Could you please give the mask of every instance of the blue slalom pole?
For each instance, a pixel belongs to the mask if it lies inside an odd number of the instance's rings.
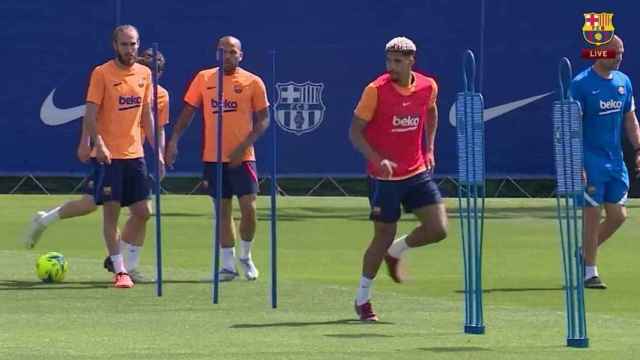
[[[273,309],[277,308],[278,301],[277,282],[277,195],[278,191],[277,180],[277,127],[272,124],[272,154],[271,183],[271,305]],[[272,50],[272,70],[273,88],[276,88],[276,51]]]
[[[161,204],[160,195],[161,189],[160,168],[161,164],[160,157],[160,128],[158,114],[158,75],[159,69],[157,60],[158,48],[158,43],[153,43],[153,103],[154,125],[154,142],[155,146],[154,151],[155,168],[154,175],[155,215],[156,235],[156,292],[158,297],[162,297],[163,291],[162,260]]]
[[[218,62],[217,81],[217,128],[217,147],[216,180],[215,213],[214,257],[213,262],[213,279],[212,298],[213,304],[218,304],[219,300],[219,272],[221,233],[222,228],[221,223],[221,210],[223,174],[222,151],[223,110],[223,81],[224,73],[223,66],[224,50],[221,48],[217,48],[216,57]]]

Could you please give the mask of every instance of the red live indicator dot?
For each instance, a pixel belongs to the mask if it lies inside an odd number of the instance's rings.
[[[589,49],[582,49],[581,53],[581,57],[585,59],[612,59],[616,57],[616,51],[613,49],[600,49],[593,48]]]

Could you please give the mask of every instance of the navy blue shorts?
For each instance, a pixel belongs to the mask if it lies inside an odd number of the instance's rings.
[[[399,180],[381,180],[369,177],[368,181],[369,187],[369,198],[371,209],[370,219],[377,222],[390,223],[394,223],[398,221],[401,216],[401,204],[404,208],[405,212],[411,212],[416,209],[431,205],[437,204],[442,202],[442,196],[436,184],[425,171],[407,179]]]
[[[93,197],[95,202],[96,190],[96,182],[100,177],[101,172],[104,172],[103,168],[101,168],[99,164],[95,158],[90,158],[90,171],[86,182],[84,186],[84,193]]]
[[[258,181],[257,170],[255,161],[245,161],[239,166],[230,168],[228,163],[223,163],[223,173],[222,192],[221,197],[224,199],[229,199],[235,196],[239,197],[250,194],[257,194],[259,190],[258,185]],[[215,198],[217,191],[217,168],[216,163],[212,162],[204,162],[203,187],[207,194]]]
[[[150,185],[148,179],[147,167],[144,158],[138,158],[134,159],[112,159],[111,164],[99,164],[97,171],[98,175],[95,181],[95,193],[94,198],[97,205],[112,201],[120,203],[121,207],[126,207],[149,198],[150,194]]]

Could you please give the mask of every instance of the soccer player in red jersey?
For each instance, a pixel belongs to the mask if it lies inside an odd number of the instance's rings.
[[[374,237],[364,255],[362,275],[355,302],[355,310],[362,321],[377,321],[379,317],[374,313],[370,300],[372,283],[383,260],[387,263],[390,275],[395,282],[403,282],[404,276],[401,265],[402,256],[408,249],[436,243],[447,237],[447,215],[438,187],[431,177],[435,165],[434,152],[434,143],[437,126],[437,84],[433,79],[411,70],[415,62],[416,46],[412,41],[404,37],[396,37],[386,45],[386,73],[375,80],[366,87],[355,110],[350,130],[351,143],[366,157],[371,211],[370,218],[374,224]],[[416,216],[420,223],[411,233],[394,241],[397,230],[397,222],[401,215],[401,205]]]

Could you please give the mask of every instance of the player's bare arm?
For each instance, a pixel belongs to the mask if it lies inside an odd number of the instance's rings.
[[[427,119],[425,129],[425,135],[427,142],[426,147],[425,162],[428,169],[433,169],[436,163],[434,153],[435,141],[435,137],[438,125],[438,111],[437,106],[435,103],[427,110]]]
[[[152,113],[150,104],[144,104],[142,111],[142,124],[144,131],[146,137],[150,144],[154,149],[156,148],[155,143],[155,133],[154,118]]]
[[[366,121],[363,120],[354,115],[349,132],[349,138],[356,149],[370,162],[379,166],[379,170],[383,178],[391,177],[393,173],[393,168],[397,166],[392,160],[382,158],[367,142],[363,135],[363,131],[366,125]]]
[[[96,151],[96,158],[98,162],[110,164],[111,162],[111,155],[109,151],[103,141],[101,136],[97,132],[97,104],[90,102],[86,103],[85,115],[83,121],[83,126],[88,133],[92,141],[95,145]]]
[[[77,150],[77,156],[80,161],[84,163],[88,162],[90,158],[91,149],[90,138],[85,125],[83,121],[81,134],[80,139]]]
[[[635,111],[630,111],[625,114],[624,119],[624,124],[627,136],[635,151],[635,162],[636,170],[640,170],[640,127],[636,116]]]
[[[192,121],[196,108],[186,103],[185,103],[173,129],[172,135],[168,143],[166,148],[165,159],[167,166],[172,167],[176,160],[178,152],[178,143],[184,131],[188,128]]]
[[[243,155],[245,153],[246,149],[253,145],[264,133],[269,126],[270,122],[268,108],[255,112],[255,118],[252,131],[248,135],[246,139],[236,147],[230,155],[230,166],[237,166],[241,164]]]

